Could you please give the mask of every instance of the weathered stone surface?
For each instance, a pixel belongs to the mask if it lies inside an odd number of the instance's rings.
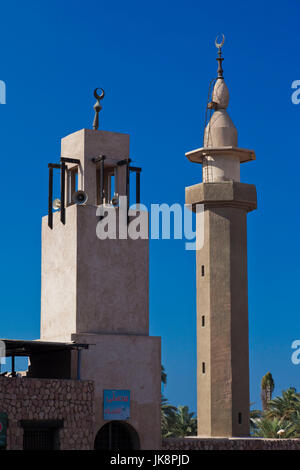
[[[76,450],[93,449],[94,433],[94,393],[93,382],[87,381],[52,379],[12,378],[0,377],[0,393],[1,399],[0,412],[7,412],[9,422],[7,438],[7,450],[23,450],[23,429],[20,424],[20,420],[64,420],[64,426],[59,432],[60,450]]]
[[[300,450],[300,439],[272,439],[250,438],[209,438],[188,437],[184,438],[171,438],[163,439],[162,444],[162,449],[165,450],[222,450]]]

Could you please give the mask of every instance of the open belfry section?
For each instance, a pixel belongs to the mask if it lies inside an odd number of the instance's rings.
[[[240,164],[255,159],[255,151],[238,147],[238,132],[227,111],[229,100],[229,92],[223,76],[221,48],[223,43],[216,43],[218,50],[218,76],[212,83],[211,101],[208,102],[203,147],[186,153],[186,157],[192,162],[202,165],[202,183],[186,187],[186,204],[191,204],[196,212],[198,204],[204,207],[203,224],[198,228],[202,238],[204,230],[204,243],[196,252],[197,318],[197,403],[198,435],[205,437],[230,437],[249,436],[249,366],[248,321],[247,242],[247,213],[256,209],[257,205],[256,189],[254,185],[240,182]]]

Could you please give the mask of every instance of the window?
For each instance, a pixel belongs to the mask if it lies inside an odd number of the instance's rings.
[[[109,204],[111,203],[111,200],[114,194],[117,193],[117,182],[116,173],[117,169],[113,167],[107,167],[104,169],[103,182],[103,195],[102,193],[103,198],[101,203],[101,194],[100,195],[101,189],[101,169],[100,167],[96,169],[96,177],[97,199],[97,205],[100,205],[102,203]]]
[[[205,362],[202,362],[202,373],[205,374]]]
[[[242,424],[242,414],[240,411],[238,414],[238,424]]]
[[[204,276],[205,274],[204,264],[203,266],[202,264],[201,269],[201,275]]]
[[[205,325],[205,317],[203,314],[202,319],[202,327],[206,326]]]
[[[28,429],[24,428],[23,445],[23,450],[55,450],[55,433],[53,429]]]
[[[21,421],[21,425],[24,431],[23,438],[23,450],[54,450],[59,449],[59,430],[63,425],[63,420],[36,421],[31,420],[27,421]]]
[[[67,204],[69,205],[73,204],[73,197],[74,193],[78,190],[78,166],[77,166],[67,171]]]

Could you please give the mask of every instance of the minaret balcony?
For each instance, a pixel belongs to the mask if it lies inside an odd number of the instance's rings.
[[[194,211],[196,204],[204,204],[205,208],[228,206],[240,208],[249,212],[255,210],[257,207],[257,198],[255,185],[231,181],[226,182],[206,183],[201,183],[191,186],[185,188],[185,203],[192,206]]]

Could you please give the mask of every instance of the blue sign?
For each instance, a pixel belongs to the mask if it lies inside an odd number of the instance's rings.
[[[130,390],[104,390],[103,405],[103,415],[104,413],[103,419],[111,421],[112,420],[126,420],[130,418]]]

